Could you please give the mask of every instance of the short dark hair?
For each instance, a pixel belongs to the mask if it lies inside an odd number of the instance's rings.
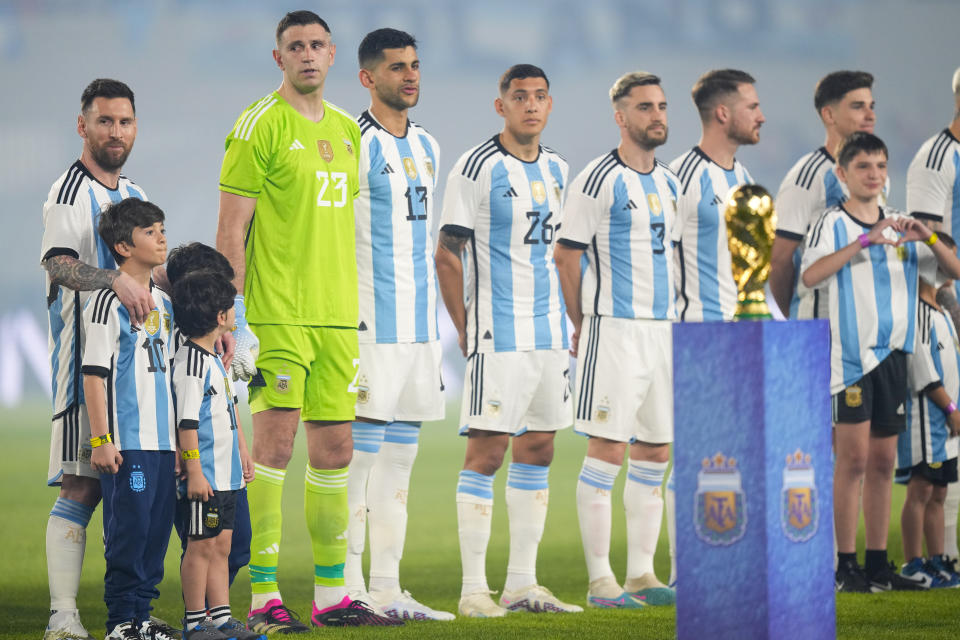
[[[221,275],[210,271],[203,270],[188,273],[174,284],[172,299],[175,320],[183,335],[189,338],[195,338],[207,335],[218,327],[218,314],[227,311],[233,307],[236,290],[232,283]]]
[[[212,247],[200,242],[192,242],[177,247],[169,252],[166,267],[167,277],[171,285],[175,285],[182,277],[191,273],[203,270],[212,272],[230,281],[234,279],[235,275],[234,270],[225,256]]]
[[[500,78],[499,83],[499,90],[502,95],[509,89],[511,81],[515,79],[538,78],[543,78],[549,90],[550,83],[545,73],[541,68],[531,64],[519,64],[511,66]]]
[[[158,222],[164,222],[165,218],[164,212],[155,204],[151,202],[132,197],[128,197],[107,207],[101,214],[98,225],[98,231],[101,237],[110,250],[117,264],[121,264],[125,261],[124,257],[117,253],[115,246],[123,241],[133,246],[132,233],[135,228],[147,228]]]
[[[719,101],[731,94],[738,92],[740,85],[745,84],[754,84],[755,80],[751,75],[744,71],[733,69],[710,70],[699,78],[692,89],[692,98],[699,112],[702,121],[706,121]]]
[[[314,12],[307,10],[300,10],[287,13],[279,22],[276,31],[276,41],[279,46],[282,34],[288,29],[294,26],[304,26],[312,24],[320,24],[328,33],[332,33],[327,23]]]
[[[134,113],[136,113],[134,95],[133,91],[123,82],[111,79],[99,78],[92,81],[83,91],[81,97],[81,111],[85,112],[89,110],[95,98],[101,97],[110,99],[117,98],[126,98],[129,100]]]
[[[833,72],[823,77],[816,85],[814,96],[814,105],[818,115],[824,106],[830,105],[839,101],[850,91],[863,88],[872,88],[874,78],[872,74],[862,71],[841,70]]]
[[[951,250],[955,250],[957,246],[956,242],[951,235],[943,231],[937,231],[937,239],[943,241],[946,246]]]
[[[381,28],[368,33],[361,42],[358,51],[358,61],[361,68],[370,69],[384,59],[384,49],[403,49],[407,47],[417,48],[417,41],[410,33],[391,28]]]
[[[837,164],[845,168],[849,166],[850,161],[858,154],[862,152],[870,154],[877,153],[883,153],[885,157],[889,158],[888,150],[884,142],[877,136],[873,134],[865,132],[855,132],[840,144],[837,154]]]
[[[620,77],[610,89],[609,94],[612,102],[615,103],[630,93],[633,88],[638,86],[661,85],[661,79],[657,76],[651,73],[644,71],[636,71],[627,73]]]

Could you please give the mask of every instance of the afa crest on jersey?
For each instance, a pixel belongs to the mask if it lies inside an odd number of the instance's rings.
[[[435,169],[432,161],[429,157],[425,157],[423,162],[424,162],[425,169],[430,178],[433,179],[434,177],[434,173]]]
[[[708,544],[716,546],[724,546],[732,544],[741,539],[746,532],[747,518],[746,498],[742,485],[741,475],[735,459],[719,452],[711,458],[704,458],[697,479],[697,488],[694,501],[695,512],[694,517],[695,530],[699,538]]]
[[[788,539],[794,542],[803,542],[812,538],[817,533],[819,517],[819,507],[815,482],[815,476],[810,454],[805,454],[798,448],[794,453],[787,456],[783,476],[783,485],[781,493],[781,522],[784,533]]]

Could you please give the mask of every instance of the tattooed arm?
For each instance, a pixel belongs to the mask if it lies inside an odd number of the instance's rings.
[[[466,332],[466,309],[464,303],[463,274],[463,268],[461,256],[469,237],[467,230],[448,226],[441,229],[435,257],[437,275],[442,296],[450,317],[458,333],[458,343],[464,356],[467,357]]]
[[[960,327],[960,305],[952,289],[942,288],[937,291],[936,298],[937,303],[948,313],[953,321],[955,326]]]
[[[121,303],[128,311],[133,322],[141,324],[155,305],[150,292],[128,275],[120,271],[97,268],[82,262],[74,256],[60,254],[52,256],[43,263],[49,275],[52,285],[60,285],[76,291],[86,291],[107,288],[114,289]]]

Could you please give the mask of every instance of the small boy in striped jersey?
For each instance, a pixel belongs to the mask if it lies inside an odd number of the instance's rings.
[[[181,485],[180,516],[186,524],[187,544],[181,566],[181,578],[185,608],[183,640],[261,639],[265,636],[247,630],[244,624],[231,616],[229,601],[228,561],[236,512],[237,494],[254,475],[243,432],[238,426],[234,397],[224,365],[213,348],[218,339],[233,328],[235,321],[233,304],[236,290],[223,276],[207,271],[199,271],[183,276],[174,287],[174,313],[182,314],[183,322],[177,324],[186,340],[177,350],[173,368],[173,388],[176,399],[178,436],[186,479]]]

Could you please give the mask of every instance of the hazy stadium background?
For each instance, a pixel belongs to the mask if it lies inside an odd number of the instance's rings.
[[[759,144],[738,154],[758,182],[774,192],[789,166],[802,154],[823,143],[823,132],[812,106],[813,85],[824,73],[846,67],[874,72],[879,134],[890,145],[891,204],[905,206],[904,170],[921,142],[948,122],[951,115],[950,76],[960,61],[955,49],[960,4],[954,0],[673,0],[666,2],[615,0],[571,1],[492,0],[471,4],[433,0],[327,2],[323,3],[181,0],[151,2],[4,0],[0,4],[0,82],[6,97],[0,122],[0,188],[3,225],[0,242],[0,406],[11,407],[42,396],[46,379],[46,325],[39,257],[42,203],[52,182],[79,156],[80,141],[74,130],[80,91],[94,77],[115,77],[128,83],[136,93],[139,135],[125,171],[167,212],[170,246],[193,239],[213,243],[217,214],[217,180],[225,138],[240,110],[279,85],[280,75],[270,56],[275,25],[285,11],[309,6],[329,21],[338,50],[324,90],[327,98],[356,115],[368,105],[368,95],[357,80],[356,46],[366,32],[386,25],[407,30],[419,38],[423,72],[421,102],[411,115],[435,135],[441,145],[440,182],[460,153],[498,131],[503,122],[492,109],[497,77],[512,63],[529,62],[542,66],[550,77],[555,106],[543,140],[566,156],[573,174],[618,142],[606,93],[617,75],[641,68],[661,75],[670,107],[670,139],[657,157],[667,162],[697,142],[700,127],[688,91],[702,71],[730,65],[754,74],[766,119]],[[449,398],[457,399],[463,360],[448,347],[453,333],[447,330]]]

